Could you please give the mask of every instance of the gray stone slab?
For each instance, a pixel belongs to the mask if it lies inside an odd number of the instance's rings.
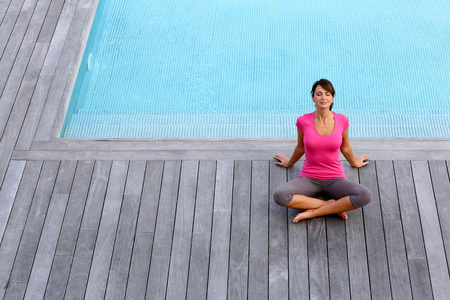
[[[170,256],[172,245],[173,232],[177,201],[181,162],[177,161],[165,162],[163,176],[161,186],[161,192],[154,238],[154,242],[151,259],[147,291],[151,292],[152,297],[159,298],[164,298],[166,294],[168,273],[169,272]]]
[[[431,283],[433,294],[436,299],[445,299],[450,293],[450,280],[448,267],[445,263],[445,253],[441,229],[439,223],[439,219],[435,201],[428,162],[424,161],[411,161],[416,193],[423,233],[430,274]]]
[[[250,216],[252,164],[251,161],[236,161],[235,165],[233,195],[232,216],[230,243],[230,252],[228,294],[229,299],[247,299],[249,269],[249,238]]]
[[[347,212],[348,218],[345,223],[346,225],[347,247],[348,254],[349,274],[351,298],[354,299],[370,299],[371,295],[369,279],[369,275],[367,255],[365,230],[364,229],[364,223],[363,212],[364,208],[360,209],[354,210]],[[344,164],[346,178],[354,182],[359,182],[358,169],[352,168],[346,161]]]
[[[120,161],[115,161],[112,165],[111,172],[99,229],[90,273],[86,291],[85,297],[89,299],[99,299],[104,297],[107,285],[107,281],[109,272],[119,218],[123,196],[128,167],[128,162]]]
[[[213,211],[215,187],[216,161],[201,161],[199,165],[197,191],[195,206],[191,253],[189,269],[189,274],[187,290],[187,299],[203,299],[207,297],[208,272],[210,256],[211,234]]]
[[[25,299],[43,299],[45,292],[51,268],[62,223],[68,199],[68,195],[54,194],[52,197],[49,207],[47,217],[43,228],[31,273],[28,283]]]
[[[270,164],[270,179],[269,224],[269,294],[269,298],[279,298],[284,299],[288,298],[288,290],[289,286],[288,279],[288,243],[287,222],[289,222],[287,218],[287,208],[279,206],[272,200],[272,195],[276,189],[287,181],[287,172],[285,168]]]
[[[209,273],[208,286],[208,298],[219,299],[226,299],[228,288],[230,238],[231,222],[231,212],[233,185],[233,177],[234,161],[218,161],[217,164],[215,192],[213,221],[212,228],[211,247]]]
[[[250,219],[249,262],[248,295],[249,299],[268,299],[268,269],[269,263],[268,259],[269,229],[269,201],[272,201],[269,198],[269,162],[267,161],[252,161],[252,170]]]
[[[391,298],[391,292],[386,252],[386,242],[383,233],[383,226],[380,201],[376,174],[375,161],[362,168],[359,169],[360,177],[360,183],[369,188],[373,193],[372,202],[363,208],[364,216],[364,223],[366,235],[366,240],[367,254],[369,266],[369,275],[372,297],[383,299]]]
[[[197,186],[199,163],[196,161],[183,161],[181,168],[181,173],[176,214],[175,219],[173,241],[171,255],[170,268],[169,272],[166,297],[169,299],[185,299],[187,293],[187,289],[189,265],[193,228],[194,214]]]

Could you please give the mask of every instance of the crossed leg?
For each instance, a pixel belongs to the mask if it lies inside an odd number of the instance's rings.
[[[311,198],[309,199],[314,199],[313,201],[309,201],[301,195],[295,195],[288,207],[300,209],[306,209],[305,211],[298,214],[296,216],[292,221],[296,223],[302,220],[308,219],[321,216],[327,215],[336,214],[340,216],[344,219],[348,218],[346,211],[356,209],[351,203],[348,196],[337,200],[332,200],[324,201],[319,199]],[[293,200],[297,198],[302,200],[296,201]]]

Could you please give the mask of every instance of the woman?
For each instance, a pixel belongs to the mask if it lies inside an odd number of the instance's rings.
[[[293,219],[294,222],[320,216],[334,214],[340,215],[343,219],[347,219],[346,211],[361,207],[369,203],[372,197],[372,192],[364,186],[347,180],[344,173],[344,168],[339,159],[339,151],[341,151],[349,163],[354,167],[359,168],[368,164],[369,157],[365,155],[356,158],[349,143],[348,132],[349,123],[347,117],[332,111],[335,91],[331,82],[325,79],[321,79],[314,84],[311,91],[312,99],[316,107],[316,111],[299,117],[296,124],[298,131],[298,141],[291,159],[282,155],[275,155],[276,164],[283,167],[292,167],[305,153],[305,161],[299,178],[285,184],[276,190],[273,196],[275,201],[279,205],[304,210]],[[334,199],[326,201],[312,198],[319,193],[325,193]]]

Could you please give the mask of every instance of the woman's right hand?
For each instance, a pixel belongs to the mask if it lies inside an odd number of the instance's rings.
[[[275,162],[275,164],[284,167],[292,167],[289,164],[289,158],[283,155],[274,155],[276,156],[272,157],[280,162]]]

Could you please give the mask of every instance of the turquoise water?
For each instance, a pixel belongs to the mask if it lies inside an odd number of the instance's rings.
[[[328,78],[336,88],[334,111],[348,115],[351,124],[350,137],[450,137],[450,17],[450,2],[446,0],[418,1],[331,1],[203,0],[154,0],[150,1],[100,0],[61,136],[69,138],[275,138],[296,137],[295,121],[298,116],[315,110],[309,93],[312,83],[321,78]]]

